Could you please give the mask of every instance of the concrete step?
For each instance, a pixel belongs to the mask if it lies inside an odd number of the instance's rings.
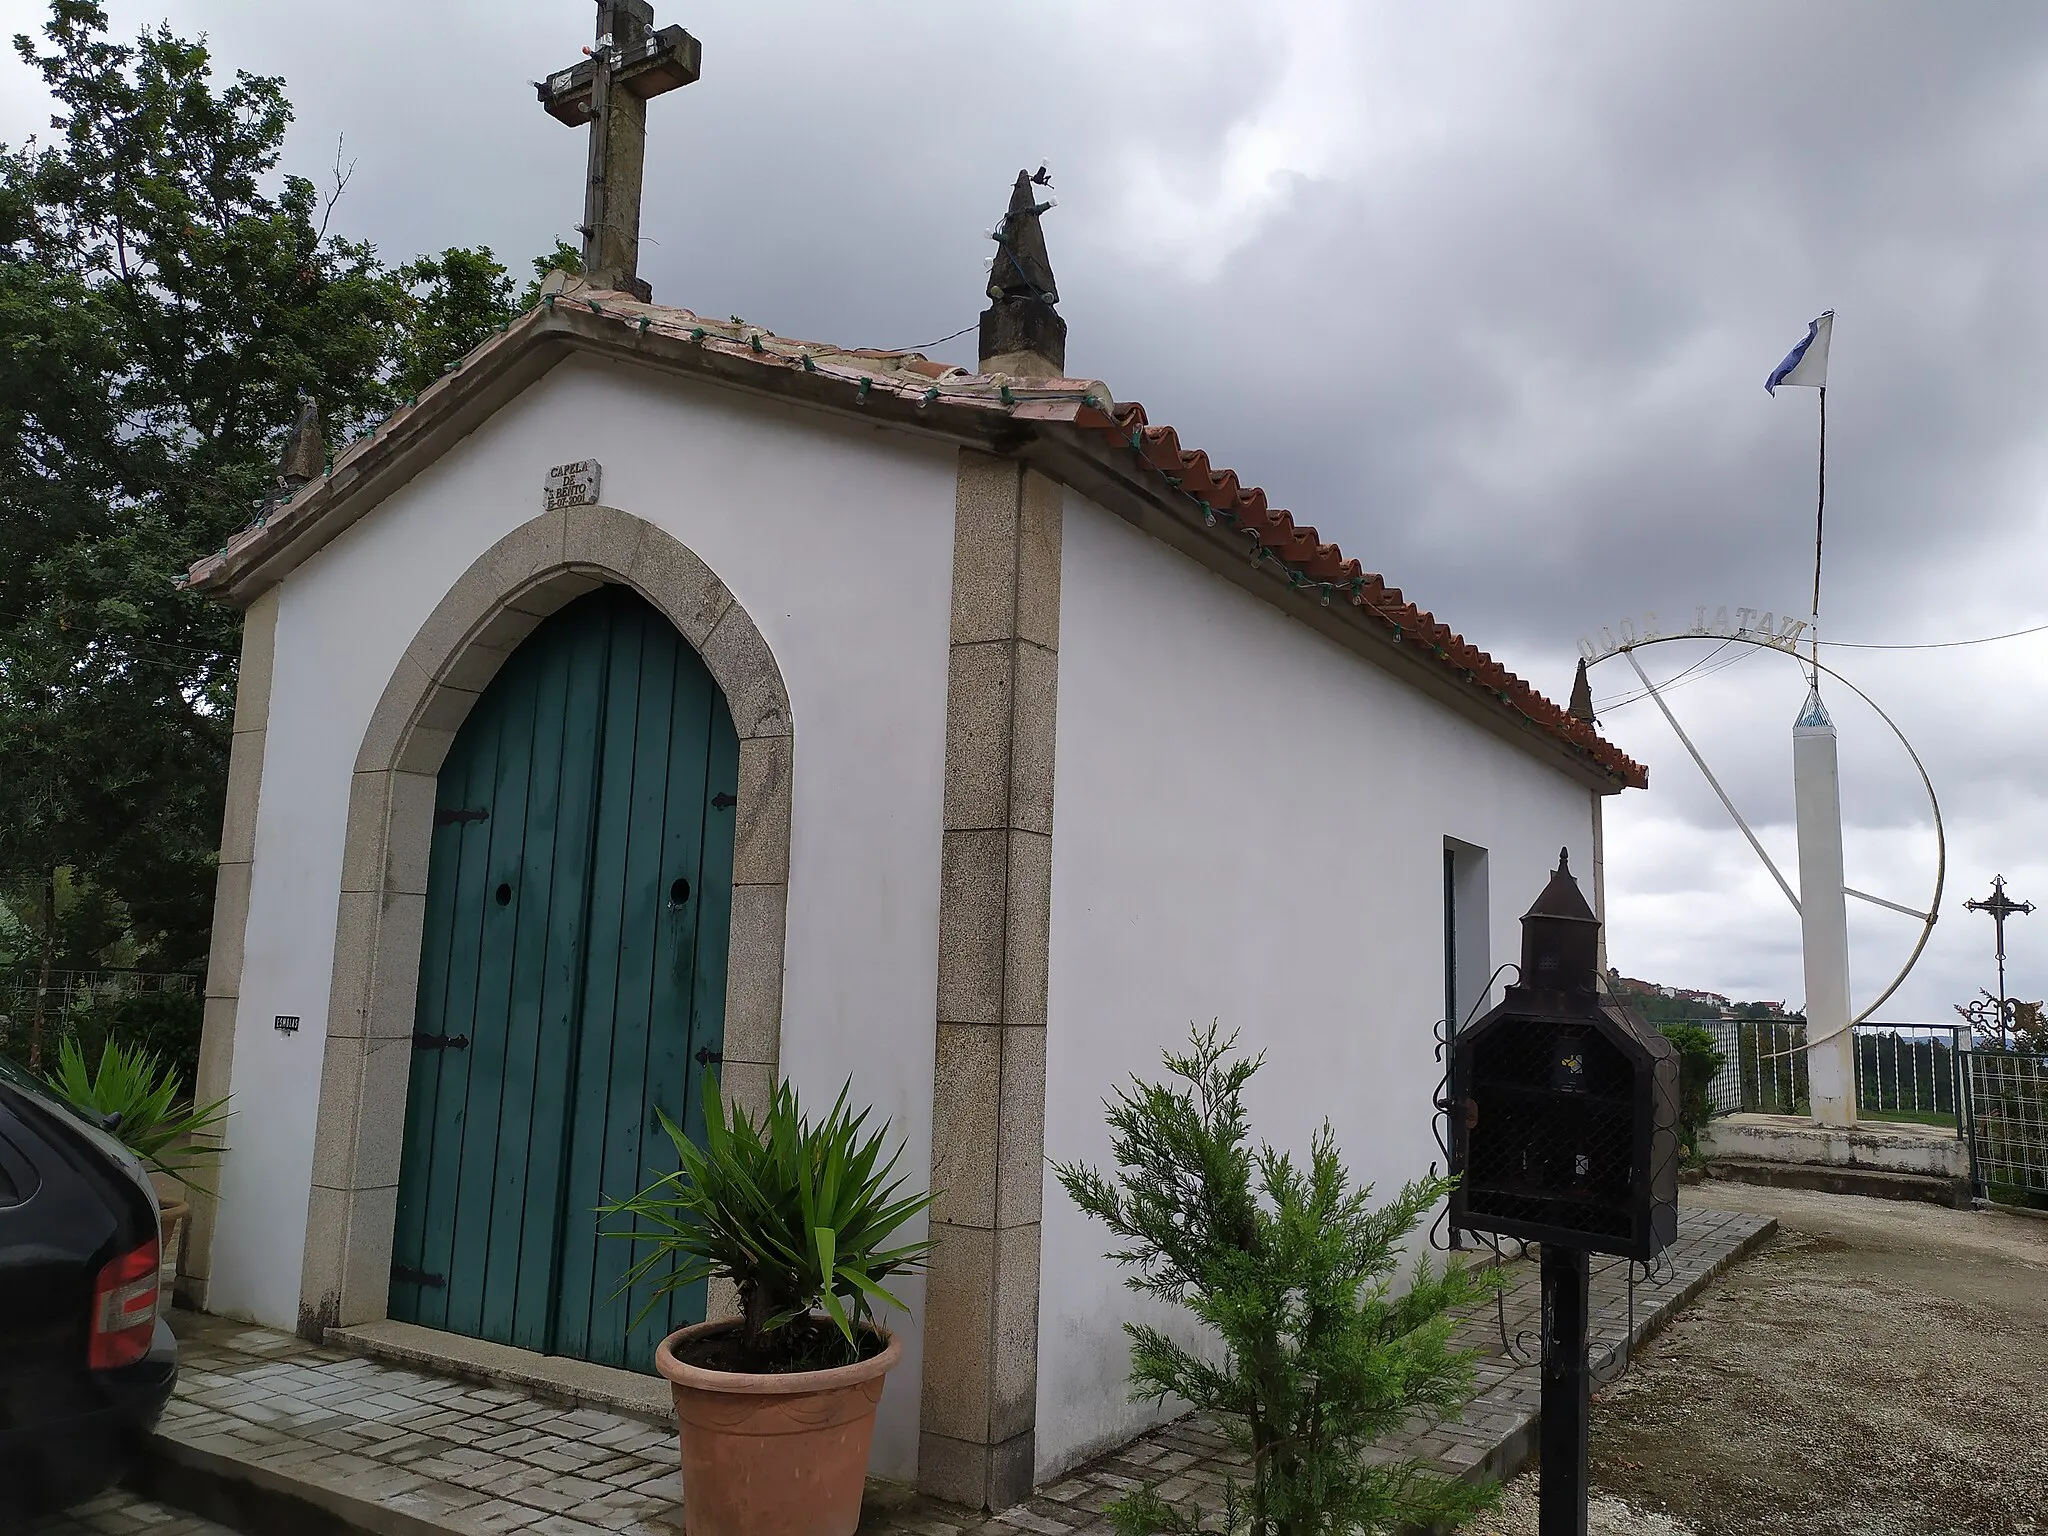
[[[374,1494],[354,1493],[316,1478],[301,1478],[276,1471],[232,1454],[196,1450],[172,1438],[154,1437],[130,1482],[155,1502],[241,1536],[288,1532],[296,1536],[448,1536],[448,1527],[436,1520],[390,1507]]]
[[[125,1486],[118,1486],[64,1511],[31,1520],[21,1536],[138,1536],[146,1531],[147,1536],[238,1536],[231,1528],[142,1496]]]
[[[1710,1160],[1705,1169],[1709,1178],[1754,1184],[1905,1201],[1918,1201],[1966,1211],[1973,1205],[1969,1178],[1913,1173],[1870,1167],[1723,1157]]]
[[[569,1408],[592,1408],[627,1414],[656,1424],[674,1425],[673,1393],[663,1378],[557,1356],[549,1356],[406,1323],[387,1320],[348,1328],[328,1328],[323,1341],[326,1347],[443,1378],[517,1391],[541,1401],[556,1401]]]
[[[1820,1125],[1804,1117],[1746,1112],[1716,1115],[1703,1130],[1702,1149],[1709,1159],[1785,1163],[1809,1163],[1845,1167],[1881,1169],[1940,1178],[1967,1177],[1970,1171],[1969,1148],[1954,1129],[1866,1118],[1850,1127]]]

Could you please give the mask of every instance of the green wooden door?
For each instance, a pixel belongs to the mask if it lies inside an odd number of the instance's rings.
[[[654,1114],[657,1105],[701,1136],[700,1075],[721,1048],[738,748],[726,703],[700,659],[653,608],[615,585],[586,596],[546,621],[515,652],[469,714],[439,775],[390,1292],[391,1317],[534,1350],[648,1371],[660,1336],[703,1315],[701,1287],[630,1328],[647,1295],[617,1293],[637,1244],[599,1235],[595,1207],[676,1166]]]

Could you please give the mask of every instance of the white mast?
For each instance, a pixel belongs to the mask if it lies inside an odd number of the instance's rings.
[[[1853,1126],[1857,1119],[1849,983],[1849,963],[1836,730],[1819,696],[1817,677],[1793,730],[1795,800],[1804,963],[1810,1099],[1814,1119],[1822,1125]]]

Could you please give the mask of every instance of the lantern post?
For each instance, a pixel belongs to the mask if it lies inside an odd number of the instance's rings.
[[[1499,1005],[1453,1040],[1451,1170],[1458,1178],[1448,1218],[1453,1229],[1489,1232],[1540,1244],[1542,1323],[1539,1536],[1586,1536],[1589,1421],[1589,1254],[1596,1251],[1648,1262],[1676,1239],[1678,1072],[1675,1048],[1636,1013],[1599,994],[1597,982],[1601,927],[1561,854],[1557,870],[1524,918],[1520,974]]]
[[[1539,1536],[1587,1536],[1588,1519],[1590,1401],[1589,1344],[1589,1253],[1584,1249],[1546,1242],[1539,1253],[1542,1312],[1542,1347],[1539,1446],[1540,1459]]]

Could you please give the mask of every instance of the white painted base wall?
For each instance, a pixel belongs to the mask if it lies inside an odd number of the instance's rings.
[[[1767,1162],[1864,1168],[1948,1178],[1966,1178],[1971,1174],[1969,1144],[1949,1130],[1869,1121],[1854,1127],[1825,1126],[1794,1116],[1738,1113],[1713,1118],[1702,1133],[1702,1152],[1709,1158],[1751,1159]]]
[[[655,375],[564,363],[292,575],[283,588],[232,1083],[234,1093],[210,1302],[218,1311],[283,1328],[295,1327],[350,772],[372,711],[405,647],[449,587],[489,545],[538,513],[549,466],[590,457],[602,462],[604,502],[656,523],[701,556],[753,617],[783,669],[796,731],[782,1066],[806,1096],[828,1101],[846,1078],[909,1142],[902,1167],[920,1182],[928,1175],[955,456],[950,449]],[[874,1466],[884,1475],[913,1476],[916,1455],[922,1283],[911,1279],[899,1291],[911,1305],[904,1361],[881,1407]],[[271,1029],[278,1013],[304,1021],[294,1036]]]
[[[1481,928],[1494,964],[1519,955],[1519,921],[1565,845],[1592,900],[1592,792],[1074,494],[1065,516],[1052,889],[1046,1148],[1049,1159],[1109,1162],[1101,1100],[1131,1074],[1160,1077],[1160,1050],[1184,1043],[1190,1025],[1216,1019],[1269,1060],[1246,1091],[1255,1134],[1300,1151],[1327,1116],[1355,1178],[1389,1191],[1441,1159],[1430,1131],[1434,1022],[1443,1012],[1445,838],[1485,851],[1485,877],[1461,881],[1465,892],[1486,894],[1487,913],[1460,912],[1460,929]],[[1185,1321],[1124,1288],[1103,1229],[1080,1214],[1048,1171],[1045,1185],[1037,1433],[1038,1476],[1047,1478],[1162,1416],[1126,1401],[1124,1320]],[[1476,1000],[1483,977],[1465,976],[1459,991]]]

